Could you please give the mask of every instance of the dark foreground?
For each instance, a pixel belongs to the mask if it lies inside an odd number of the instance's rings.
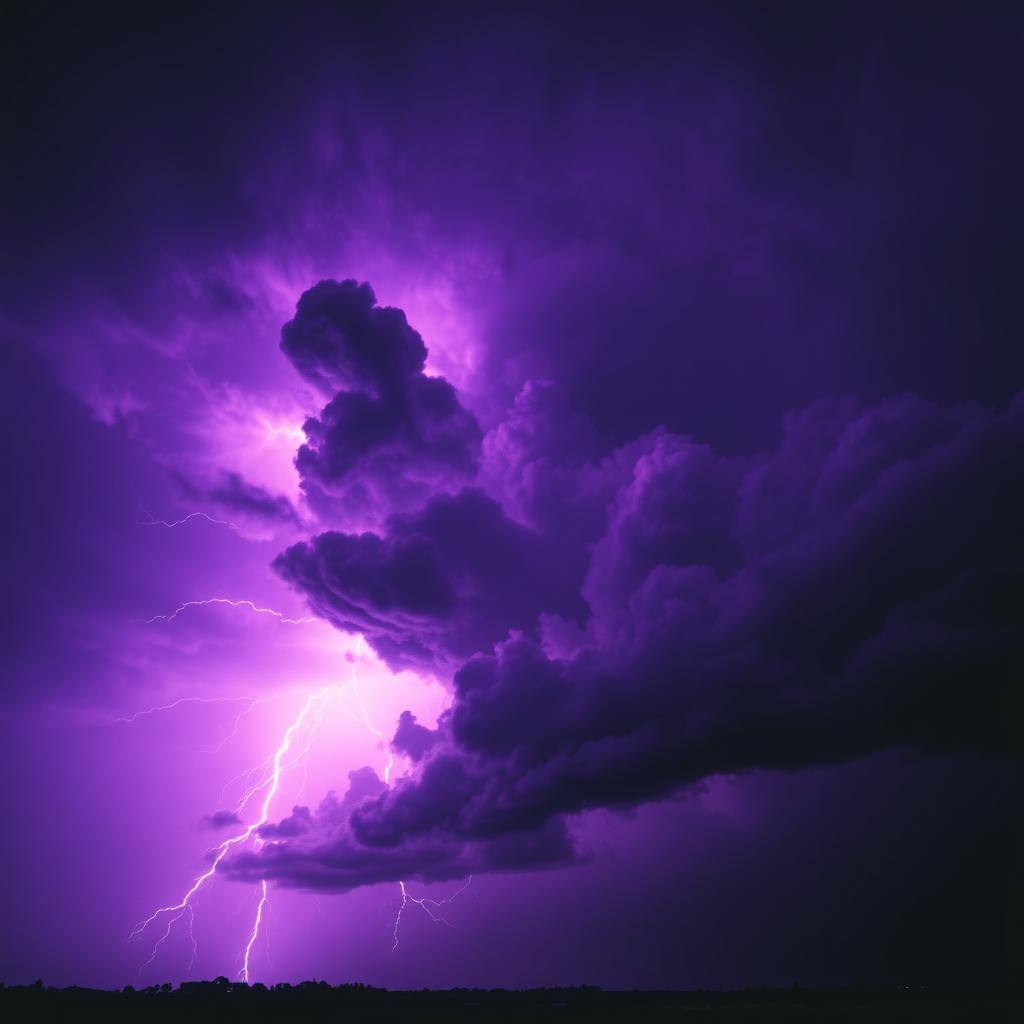
[[[508,1021],[591,1020],[712,1022],[825,1021],[917,1022],[1024,1021],[1024,1001],[1018,993],[890,989],[806,990],[754,989],[738,992],[609,992],[593,987],[515,991],[467,989],[409,992],[381,990],[361,985],[330,986],[322,982],[273,986],[234,984],[222,978],[212,982],[113,992],[80,988],[55,989],[42,986],[0,987],[0,1019],[9,1021],[172,1020],[234,1022],[311,1020],[357,1022]]]

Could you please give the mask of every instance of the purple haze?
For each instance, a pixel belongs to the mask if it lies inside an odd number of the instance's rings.
[[[1024,903],[1019,875],[1024,631],[1024,359],[1020,342],[1021,15],[1006,8],[946,15],[797,5],[449,4],[305,5],[297,12],[188,8],[167,15],[33,7],[17,15],[3,46],[8,105],[0,327],[4,551],[0,981],[124,985],[236,973],[264,890],[270,903],[251,949],[250,979],[358,981],[394,986],[597,984],[622,988],[1005,979],[1019,975]],[[228,841],[214,877],[174,923],[167,914],[126,945],[135,923],[178,901]],[[275,788],[258,790],[290,725],[302,721]]]

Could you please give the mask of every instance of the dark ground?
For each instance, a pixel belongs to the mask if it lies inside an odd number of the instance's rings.
[[[756,1022],[783,1021],[959,1022],[1024,1021],[1024,997],[1015,992],[917,989],[755,989],[739,992],[606,992],[594,987],[516,991],[460,989],[443,991],[395,992],[358,985],[331,987],[325,983],[309,982],[296,986],[247,986],[220,979],[210,982],[115,992],[77,988],[55,989],[42,986],[0,987],[0,1018],[10,1021],[175,1020],[230,1022],[320,1020],[355,1021],[517,1021],[578,1020]]]

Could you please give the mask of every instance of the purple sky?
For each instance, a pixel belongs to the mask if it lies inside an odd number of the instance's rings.
[[[1007,979],[1021,965],[1021,674],[1024,651],[1024,349],[1020,347],[1021,16],[1009,7],[938,15],[840,5],[310,4],[251,12],[230,4],[130,13],[38,4],[15,15],[0,64],[6,94],[0,309],[2,615],[0,980],[121,986],[246,972],[251,981],[361,981],[394,987],[571,984],[641,987]]]

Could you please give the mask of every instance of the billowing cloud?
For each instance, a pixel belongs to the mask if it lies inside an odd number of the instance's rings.
[[[218,810],[212,814],[204,816],[201,820],[200,824],[200,828],[217,831],[231,826],[242,825],[241,820],[236,812],[229,810]]]
[[[474,487],[455,494],[433,497],[420,512],[389,517],[383,534],[329,532],[285,550],[274,562],[277,572],[305,596],[315,612],[345,631],[362,634],[379,655],[394,668],[414,668],[447,674],[467,657],[504,639],[510,629],[527,629],[535,625],[540,611],[573,608],[572,582],[562,570],[555,551],[540,534],[507,518],[499,504]]]
[[[301,805],[295,805],[291,814],[277,823],[269,823],[262,826],[258,829],[259,836],[264,839],[277,838],[290,838],[304,834],[310,830],[312,822],[312,816],[309,808]]]
[[[471,841],[445,833],[422,834],[388,848],[366,846],[353,832],[348,820],[368,787],[386,788],[368,768],[350,774],[350,788],[341,800],[331,793],[315,811],[300,806],[277,826],[264,826],[260,834],[267,840],[261,848],[236,855],[224,864],[230,877],[247,881],[270,879],[289,887],[340,892],[376,883],[412,879],[424,882],[441,882],[476,874],[509,872],[565,866],[580,860],[564,821],[553,819],[538,829]]]
[[[327,393],[340,390],[386,394],[401,390],[409,380],[421,374],[425,365],[427,351],[422,339],[408,324],[404,313],[398,309],[378,306],[371,285],[350,280],[341,281],[322,281],[304,293],[297,304],[296,316],[282,328],[281,348],[299,372]]]
[[[299,520],[294,506],[284,495],[276,494],[264,487],[248,480],[237,472],[224,470],[214,481],[204,486],[197,484],[178,474],[177,479],[184,494],[191,499],[213,503],[225,511],[236,515],[257,525],[274,526],[297,525]]]
[[[408,757],[414,761],[420,761],[441,739],[439,731],[429,729],[418,723],[415,715],[407,710],[400,715],[399,722],[391,742],[392,748]]]
[[[309,418],[303,427],[307,440],[295,456],[304,492],[312,507],[329,521],[365,525],[392,511],[413,508],[434,492],[456,489],[476,474],[482,434],[474,417],[462,407],[454,389],[445,379],[425,375],[426,346],[399,309],[377,306],[374,293],[368,284],[325,280],[302,294],[294,317],[282,330],[281,348],[300,373],[332,398],[318,416]]]
[[[193,828],[226,774],[268,756],[276,703],[243,720],[235,741],[168,780],[158,767],[184,750],[213,749],[245,705],[197,707],[74,735],[44,715],[69,705],[105,720],[185,694],[255,696],[346,679],[348,641],[241,606],[191,606],[171,622],[136,622],[218,594],[305,618],[266,565],[269,555],[323,530],[393,541],[387,517],[476,486],[531,535],[545,572],[516,606],[504,591],[478,631],[445,629],[505,581],[474,565],[468,582],[437,556],[456,593],[451,618],[410,616],[346,593],[358,615],[316,590],[336,623],[384,619],[377,639],[459,682],[452,717],[436,722],[434,700],[396,704],[365,679],[368,714],[400,751],[393,798],[366,791],[334,830],[371,870],[428,867],[428,843],[465,868],[472,829],[541,819],[548,809],[647,799],[719,764],[804,764],[882,743],[1009,749],[1020,707],[998,680],[1019,667],[1019,547],[1007,523],[1018,467],[989,468],[969,435],[1000,419],[962,401],[1002,409],[1024,380],[1024,292],[1017,286],[1024,148],[1018,131],[1020,14],[824,5],[793,19],[763,5],[556,5],[362,5],[303,5],[300,11],[198,7],[152,27],[112,7],[69,21],[29,4],[6,27],[14,146],[8,148],[0,387],[3,397],[4,696],[32,713],[8,715],[12,818],[29,820],[45,805],[48,824],[8,847],[16,886],[7,911],[10,976],[124,984],[119,957],[81,949],[81,921],[119,935],[145,902],[165,906],[170,878],[192,879],[179,842],[151,843],[149,825]],[[1021,964],[1004,928],[1014,876],[1010,770],[989,756],[923,757],[894,752],[860,765],[727,783],[750,816],[651,807],[625,836],[600,813],[583,825],[619,848],[617,871],[576,873],[557,905],[524,901],[546,883],[495,884],[492,956],[447,956],[442,944],[374,965],[380,918],[361,913],[350,938],[369,958],[339,961],[322,935],[299,962],[312,971],[362,971],[385,985],[525,983],[576,976],[585,960],[608,985],[745,984],[751,977],[830,979],[841,962],[850,977],[979,976]],[[307,818],[282,791],[272,809],[297,834],[272,838],[281,876],[339,883],[330,835],[317,827],[319,789]],[[241,487],[210,499],[222,468],[287,500],[317,527],[251,525]],[[66,851],[90,877],[73,901],[53,899],[53,851]],[[201,508],[238,531],[193,520],[176,531],[135,526],[137,503],[170,522]],[[356,274],[373,282],[379,306],[357,284],[294,307],[316,281]],[[419,797],[436,761],[458,787],[455,805]],[[177,470],[203,488],[202,501],[179,502],[166,477]],[[297,371],[281,357],[280,325],[295,317]],[[81,816],[96,793],[138,814]],[[951,485],[918,494],[907,481],[927,466]],[[887,876],[858,889],[863,860],[886,861]],[[842,917],[844,945],[806,941]],[[167,977],[183,944],[165,942],[155,968]],[[722,904],[745,907],[742,950]],[[585,902],[570,943],[558,913]],[[122,869],[137,832],[143,873]],[[705,874],[691,857],[691,840],[718,866]],[[310,416],[302,480],[292,462]],[[962,444],[978,480],[948,458]],[[418,712],[417,730],[392,719],[405,706]]]
[[[768,456],[740,460],[663,430],[635,448],[631,471],[611,502],[580,586],[588,612],[577,618],[559,613],[557,593],[526,573],[511,587],[507,574],[523,560],[522,536],[495,504],[474,491],[435,500],[420,516],[394,516],[384,536],[328,534],[283,554],[277,566],[323,616],[414,663],[467,655],[453,676],[454,702],[435,731],[402,716],[394,745],[417,762],[413,774],[351,806],[328,840],[249,855],[245,872],[261,860],[272,876],[308,885],[308,860],[347,888],[361,856],[374,863],[379,881],[413,869],[452,844],[472,860],[500,839],[539,835],[570,813],[659,799],[711,775],[763,768],[794,769],[898,746],[1021,754],[1020,670],[1024,661],[1024,631],[1020,619],[1024,567],[1024,484],[1024,396],[998,414],[974,405],[946,408],[906,395],[866,408],[849,401],[822,401],[787,418],[782,443]],[[557,555],[547,548],[546,572],[557,577]]]

